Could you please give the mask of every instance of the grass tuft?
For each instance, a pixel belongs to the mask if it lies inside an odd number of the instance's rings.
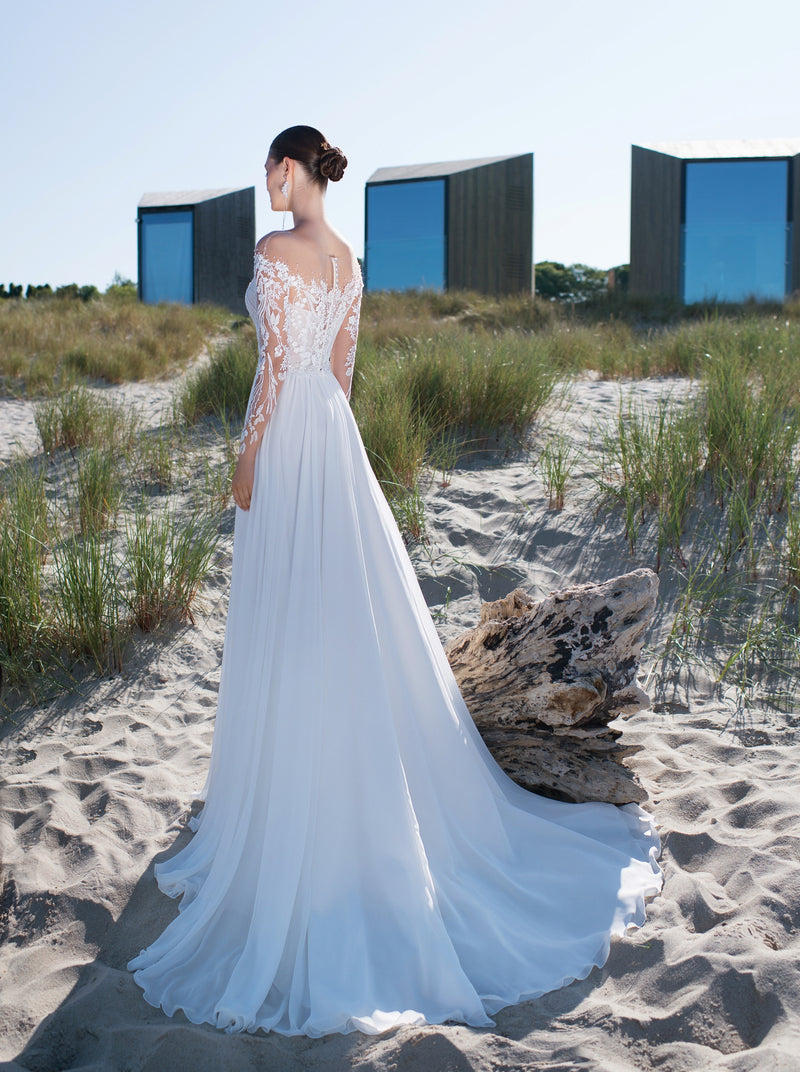
[[[88,658],[100,673],[121,668],[123,651],[129,636],[123,613],[123,595],[111,537],[97,529],[88,529],[82,536],[65,539],[54,547],[55,577],[52,606],[56,626],[55,645],[64,648],[67,655],[79,659]]]
[[[105,399],[85,387],[73,387],[59,395],[36,404],[34,408],[34,417],[45,454],[53,454],[59,449],[89,446],[97,446],[119,451],[127,451],[133,446],[139,423],[137,415],[120,403]]]
[[[548,496],[548,508],[560,511],[564,506],[566,489],[570,479],[577,452],[575,446],[567,435],[562,432],[551,437],[547,440],[540,456],[539,463],[546,492]]]
[[[122,475],[119,466],[118,456],[113,450],[92,447],[86,449],[79,460],[77,480],[77,502],[80,532],[85,534],[93,530],[102,531],[115,521],[123,496]]]
[[[209,363],[191,375],[184,384],[177,401],[177,411],[187,424],[194,425],[201,417],[213,415],[219,418],[244,418],[257,363],[257,356],[254,332],[242,331],[229,343],[215,351]]]

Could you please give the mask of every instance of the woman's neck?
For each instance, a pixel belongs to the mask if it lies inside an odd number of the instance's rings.
[[[292,210],[292,214],[295,230],[315,231],[328,226],[325,211],[324,200],[322,194],[311,190],[303,191],[301,195],[293,199],[296,203]]]

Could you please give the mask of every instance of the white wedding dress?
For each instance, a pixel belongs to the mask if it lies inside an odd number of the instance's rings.
[[[398,1025],[457,1021],[476,1026],[492,1025],[491,1013],[584,977],[608,957],[611,937],[645,921],[645,898],[662,888],[659,836],[649,814],[635,805],[568,804],[527,792],[503,773],[484,745],[456,685],[395,521],[371,468],[349,404],[361,294],[359,265],[331,262],[333,281],[305,279],[283,261],[258,252],[246,300],[259,334],[259,362],[241,443],[261,433],[250,511],[236,510],[231,590],[211,759],[191,842],[154,868],[161,891],[180,900],[179,913],[155,941],[127,964],[150,1004],[232,1032],[264,1030],[318,1037],[333,1032],[378,1033]]]

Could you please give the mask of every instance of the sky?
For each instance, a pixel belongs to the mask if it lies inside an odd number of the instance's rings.
[[[402,4],[279,0],[160,0],[6,3],[0,9],[0,283],[94,284],[104,290],[116,273],[137,279],[136,205],[144,192],[255,186],[257,235],[281,227],[281,215],[268,210],[263,167],[270,141],[280,130],[300,122],[314,126],[347,154],[349,165],[341,183],[328,185],[328,220],[363,254],[364,184],[378,167],[534,152],[534,261],[580,262],[603,268],[629,261],[630,145],[664,140],[800,137],[800,98],[797,88],[800,5],[797,0],[629,2],[625,0],[403,0]]]

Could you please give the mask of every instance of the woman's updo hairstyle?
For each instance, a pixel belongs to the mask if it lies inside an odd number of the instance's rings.
[[[272,142],[268,156],[278,163],[286,157],[300,162],[304,165],[312,180],[324,190],[329,179],[336,182],[341,179],[347,164],[347,159],[341,149],[330,145],[320,131],[309,126],[300,125],[289,128],[280,133]]]

